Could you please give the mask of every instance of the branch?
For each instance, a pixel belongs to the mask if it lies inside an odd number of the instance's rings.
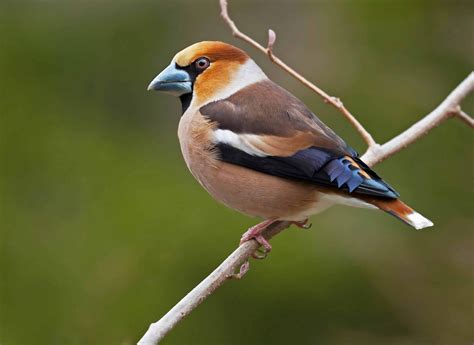
[[[453,117],[457,117],[469,125],[474,129],[474,120],[462,111],[460,107],[461,101],[469,94],[474,91],[474,72],[471,72],[448,96],[437,108],[403,132],[384,144],[371,147],[369,147],[367,151],[361,158],[367,165],[372,166],[383,161],[419,139],[446,120]]]
[[[340,111],[359,133],[368,145],[368,151],[360,158],[370,166],[374,166],[405,148],[419,139],[446,120],[454,117],[458,118],[474,129],[474,120],[461,110],[460,104],[462,100],[474,90],[474,72],[470,73],[468,77],[457,86],[437,108],[402,133],[382,145],[377,144],[372,137],[344,106],[340,100],[332,97],[297,73],[273,54],[273,46],[276,40],[276,33],[270,29],[268,33],[269,38],[267,48],[265,48],[248,36],[239,31],[237,27],[228,14],[226,0],[220,0],[222,16],[231,29],[234,36],[249,43],[267,55],[269,59],[323,98],[325,102],[334,106]],[[190,292],[158,321],[150,325],[149,329],[138,343],[140,345],[154,345],[159,343],[173,328],[196,308],[210,295],[226,281],[232,278],[241,278],[248,268],[248,260],[260,246],[254,239],[241,245],[206,278]],[[268,240],[290,226],[290,222],[280,221],[273,224],[261,234]],[[240,273],[234,274],[240,268]]]
[[[255,240],[251,240],[242,244],[231,254],[206,278],[190,292],[158,321],[150,325],[148,330],[138,343],[138,345],[151,345],[158,344],[165,336],[170,331],[228,279],[237,278],[241,278],[248,266],[248,261],[251,256],[260,246]],[[268,227],[263,235],[267,240],[289,227],[290,223],[282,221],[274,223]],[[240,273],[236,275],[235,273],[240,266]]]

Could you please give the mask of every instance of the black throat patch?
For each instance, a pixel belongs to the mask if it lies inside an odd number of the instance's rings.
[[[182,115],[187,110],[192,100],[193,93],[189,93],[187,94],[182,95],[178,98],[180,98],[182,109]]]

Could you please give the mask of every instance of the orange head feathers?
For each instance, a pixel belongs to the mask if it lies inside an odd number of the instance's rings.
[[[176,54],[173,60],[181,67],[185,67],[190,65],[195,62],[198,58],[203,57],[207,58],[212,63],[218,63],[222,64],[223,62],[240,63],[244,63],[249,58],[247,54],[240,49],[226,43],[217,41],[202,41],[194,44],[184,49]]]
[[[236,89],[241,88],[250,83],[266,78],[262,71],[244,51],[226,43],[217,41],[204,41],[189,46],[175,55],[170,65],[151,82],[148,88],[169,93],[180,97],[183,103],[183,108],[187,108],[191,102],[197,105],[202,105],[214,100],[221,99],[233,93]]]

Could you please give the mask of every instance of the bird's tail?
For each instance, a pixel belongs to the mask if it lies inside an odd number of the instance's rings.
[[[433,222],[423,216],[411,208],[401,201],[397,199],[391,200],[387,200],[373,199],[369,202],[374,205],[380,209],[394,216],[402,221],[418,230],[424,228],[434,226]]]

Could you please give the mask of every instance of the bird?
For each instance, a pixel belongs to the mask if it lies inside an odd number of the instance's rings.
[[[276,221],[286,221],[303,228],[309,227],[308,219],[335,204],[383,210],[416,229],[433,226],[432,222],[402,202],[394,189],[361,160],[357,152],[327,126],[300,100],[287,90],[270,80],[260,67],[241,49],[221,41],[202,41],[185,48],[176,54],[169,65],[151,81],[147,88],[179,97],[182,108],[182,115],[178,127],[178,136],[183,157],[190,172],[205,190],[215,199],[230,208],[249,216],[263,219],[260,223],[249,228],[241,237],[241,244],[254,238],[261,246],[266,254],[273,248],[261,233]]]

